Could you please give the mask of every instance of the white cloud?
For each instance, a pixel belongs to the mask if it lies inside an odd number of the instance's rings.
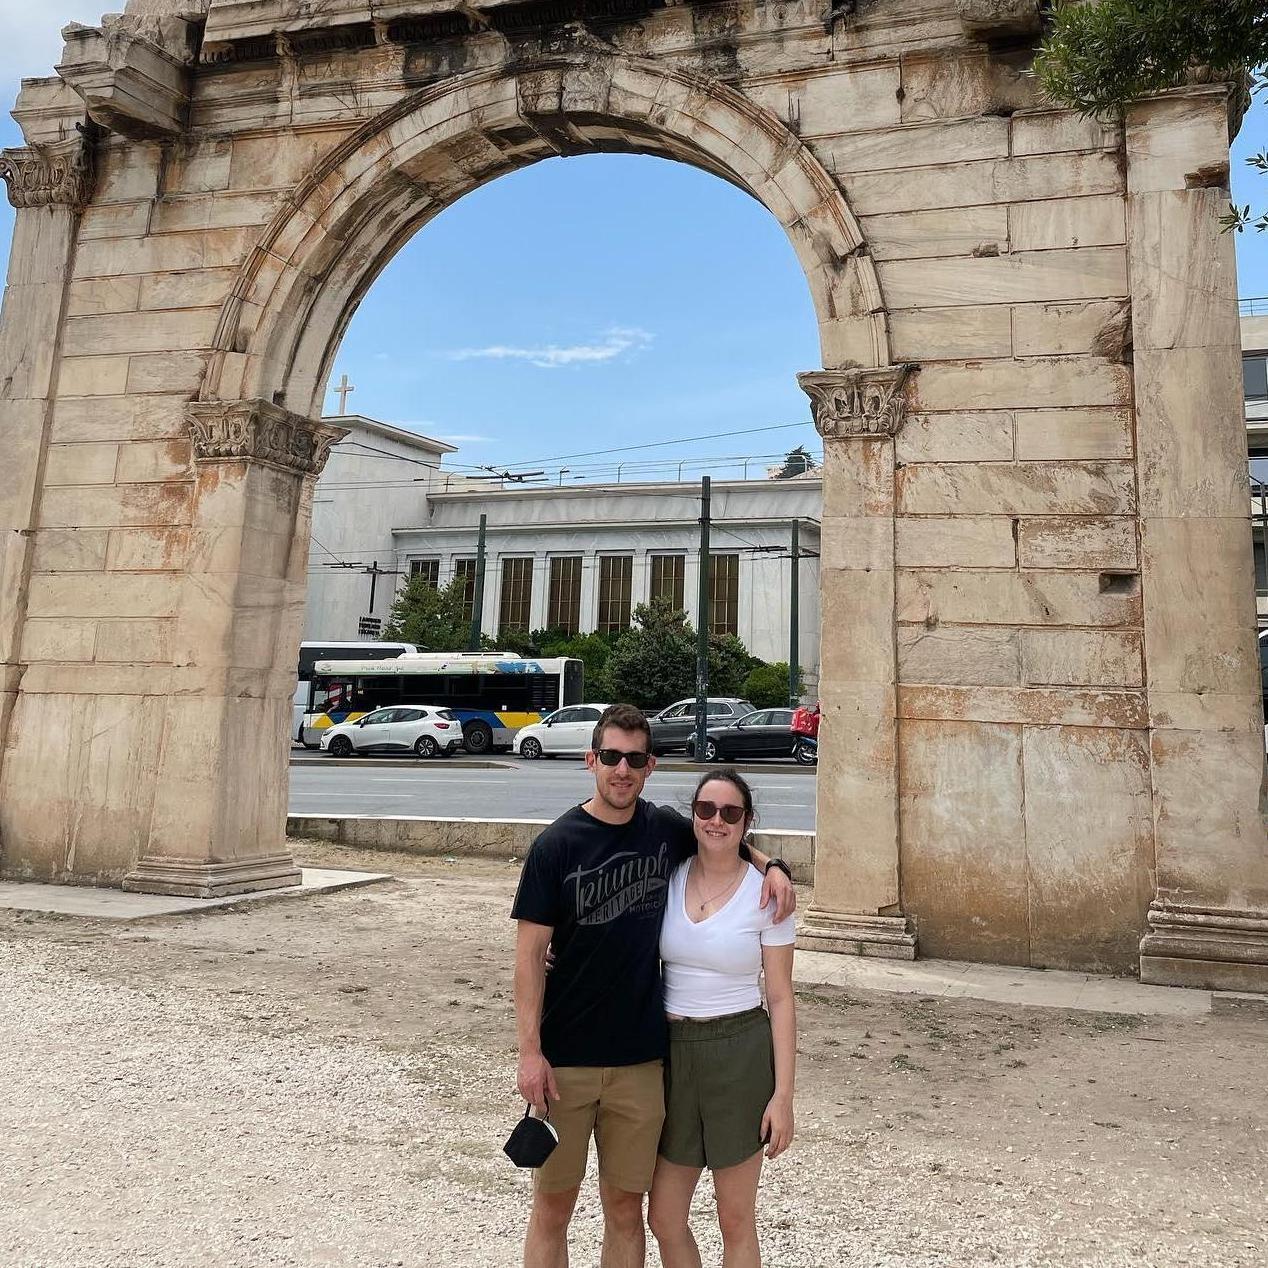
[[[616,359],[629,352],[641,351],[651,344],[653,337],[649,332],[638,328],[616,327],[609,329],[597,342],[569,345],[520,346],[508,345],[493,345],[481,348],[458,349],[442,354],[446,359],[458,361],[481,359],[523,361],[538,367],[552,369],[572,365],[605,363]]]

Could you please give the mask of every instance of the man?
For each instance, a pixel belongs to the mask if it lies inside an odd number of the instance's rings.
[[[540,1115],[548,1110],[560,1144],[537,1173],[524,1253],[524,1268],[568,1268],[567,1231],[584,1174],[591,1134],[597,1141],[604,1228],[601,1268],[643,1268],[645,1252],[643,1198],[651,1184],[663,1116],[663,1061],[667,1048],[667,1028],[661,996],[659,936],[670,872],[696,848],[691,823],[676,811],[644,802],[639,795],[655,766],[649,726],[640,709],[614,704],[600,718],[585,762],[596,778],[594,796],[567,812],[538,836],[527,857],[512,913],[518,924],[515,975],[515,1000],[519,1049],[518,1090]],[[775,900],[780,919],[794,909],[795,895],[784,864],[751,850],[751,862],[768,873],[761,904]],[[548,946],[554,957],[550,974],[545,973]]]

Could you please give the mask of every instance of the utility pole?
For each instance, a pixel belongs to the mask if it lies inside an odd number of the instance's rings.
[[[790,707],[797,707],[799,700],[798,680],[799,676],[799,570],[800,552],[798,519],[794,518],[791,527],[791,575],[789,633],[789,699]]]
[[[476,565],[474,587],[473,610],[468,643],[468,652],[478,652],[480,643],[485,576],[486,528],[487,518],[486,514],[481,514],[479,520]]]
[[[708,645],[710,617],[710,517],[711,479],[706,475],[701,478],[701,500],[698,605],[695,753],[694,760],[698,763],[706,762],[705,751],[707,727],[707,701],[709,686]]]

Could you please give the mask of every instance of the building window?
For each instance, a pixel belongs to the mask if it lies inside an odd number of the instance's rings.
[[[1245,400],[1250,401],[1261,401],[1268,400],[1268,354],[1244,355],[1242,360]]]
[[[579,632],[582,567],[582,556],[553,557],[550,562],[549,595],[547,628],[562,630],[571,636]]]
[[[600,560],[598,617],[597,630],[601,633],[620,633],[629,627],[631,612],[632,556],[602,556]]]
[[[649,600],[655,600],[661,598],[667,599],[675,609],[680,610],[684,608],[685,555],[651,555],[650,560],[650,575]]]
[[[499,620],[499,631],[516,631],[527,632],[530,618],[533,561],[532,557],[503,558],[502,566]]]
[[[739,554],[711,554],[710,559],[710,617],[709,628],[711,633],[738,635]]]
[[[474,617],[477,561],[473,558],[455,559],[454,568],[454,579],[464,581],[464,594],[462,614],[464,620],[471,621]]]
[[[439,581],[439,559],[411,559],[409,563],[409,579],[422,579],[426,585],[434,589],[438,587]]]

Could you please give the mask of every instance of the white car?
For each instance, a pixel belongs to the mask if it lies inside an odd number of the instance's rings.
[[[428,706],[413,705],[391,707],[374,710],[358,720],[342,723],[321,732],[320,749],[337,758],[370,752],[414,752],[419,758],[450,754],[463,744],[462,726],[456,714],[447,709]]]
[[[594,728],[601,715],[609,706],[605,704],[584,704],[564,707],[548,715],[539,722],[522,727],[517,731],[512,744],[513,752],[526,759],[560,755],[582,755],[591,748]]]

